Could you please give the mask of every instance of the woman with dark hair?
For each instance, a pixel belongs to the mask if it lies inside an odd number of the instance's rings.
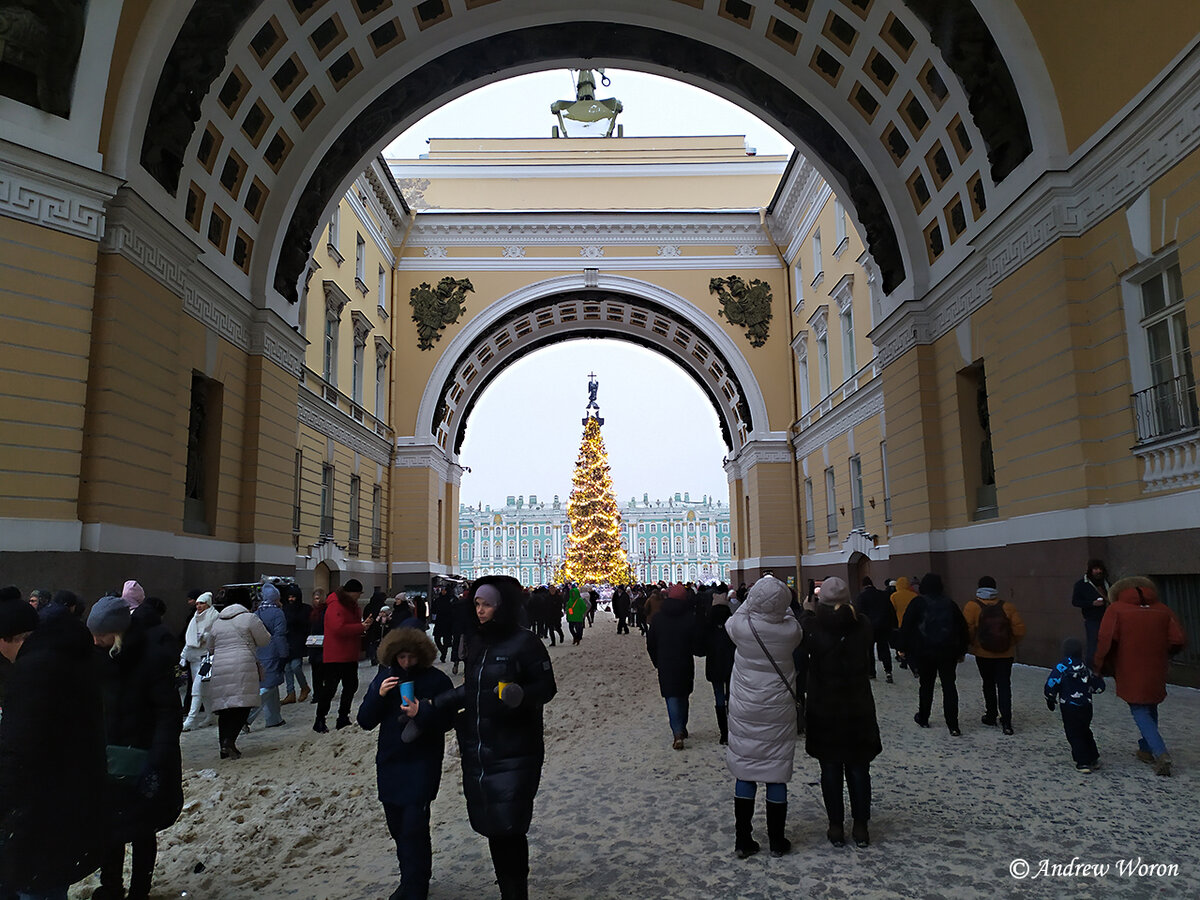
[[[415,628],[395,628],[385,634],[376,653],[381,669],[367,689],[356,719],[365,731],[380,726],[376,761],[379,798],[383,805],[388,828],[396,844],[402,882],[389,900],[426,900],[432,869],[430,809],[439,789],[445,742],[444,735],[452,726],[454,709],[435,707],[431,700],[454,689],[450,678],[433,666],[437,651],[428,635]]]
[[[555,696],[557,689],[548,652],[540,640],[516,623],[522,588],[514,577],[493,575],[475,581],[469,595],[475,611],[476,630],[467,639],[465,684],[437,703],[466,711],[456,719],[462,763],[463,785],[471,827],[487,839],[503,900],[523,900],[528,897],[528,833],[544,760],[543,706]]]
[[[259,617],[250,612],[251,597],[245,587],[230,587],[214,602],[219,614],[211,627],[212,673],[209,685],[212,707],[218,718],[220,757],[238,759],[242,755],[236,746],[236,739],[247,722],[251,710],[261,705],[259,669],[255,651],[270,644],[271,635]]]
[[[86,620],[98,651],[99,679],[104,711],[105,739],[109,749],[108,803],[111,811],[106,830],[110,843],[101,866],[101,884],[94,898],[148,898],[157,854],[156,833],[173,825],[183,808],[180,738],[182,711],[173,673],[179,652],[175,642],[151,608],[143,605],[131,614],[124,599],[110,596],[97,601]],[[125,846],[132,843],[132,867],[129,891],[122,889]]]

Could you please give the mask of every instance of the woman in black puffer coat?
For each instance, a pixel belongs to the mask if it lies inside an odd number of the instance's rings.
[[[829,820],[828,839],[837,847],[844,843],[843,782],[848,789],[853,820],[853,836],[857,847],[869,845],[868,825],[871,793],[869,764],[882,750],[870,680],[873,667],[874,630],[868,618],[855,614],[845,582],[835,577],[824,580],[816,613],[806,613],[802,621],[804,632],[802,647],[809,657],[806,714],[806,752],[820,762],[822,793]]]
[[[462,711],[456,722],[462,765],[464,791],[471,827],[487,839],[503,900],[523,900],[528,897],[528,833],[544,760],[543,706],[555,696],[557,689],[549,656],[541,641],[516,623],[522,589],[517,579],[506,576],[485,576],[474,583],[469,597],[475,611],[476,630],[467,640],[465,684],[439,703],[451,702]]]
[[[157,849],[156,833],[173,825],[183,807],[180,741],[182,714],[179,695],[174,684],[174,668],[179,655],[179,645],[162,624],[158,614],[143,604],[130,615],[120,616],[121,598],[106,597],[99,601],[89,615],[88,626],[96,638],[107,745],[146,751],[140,772],[109,782],[110,827],[107,836],[113,841],[101,867],[101,887],[92,897],[143,900],[149,896]],[[122,870],[126,843],[132,843],[132,870],[129,891],[122,894]]]

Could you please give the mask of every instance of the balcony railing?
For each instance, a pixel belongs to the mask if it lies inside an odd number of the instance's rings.
[[[1161,383],[1132,395],[1132,402],[1136,423],[1138,442],[1145,442],[1200,426],[1200,418],[1198,414],[1195,385],[1191,376],[1183,375],[1169,381]]]
[[[306,369],[301,380],[302,384],[322,398],[331,406],[335,407],[343,414],[385,440],[391,442],[393,435],[392,429],[384,422],[364,410],[361,404],[354,401],[352,397],[342,393],[335,387],[324,380],[321,375],[310,369]]]

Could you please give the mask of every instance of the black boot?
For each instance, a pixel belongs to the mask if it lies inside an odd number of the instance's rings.
[[[752,821],[755,802],[753,798],[745,798],[735,797],[735,848],[738,858],[743,859],[755,854],[760,850],[760,845],[752,838]]]
[[[779,857],[789,852],[791,848],[791,842],[784,837],[788,806],[787,802],[777,803],[768,801],[766,805],[766,812],[768,836],[770,850],[772,857]]]
[[[719,743],[726,746],[728,742],[728,731],[727,708],[723,706],[716,706],[715,709],[720,736]]]

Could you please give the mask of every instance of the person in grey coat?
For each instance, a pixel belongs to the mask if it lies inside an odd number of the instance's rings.
[[[261,598],[256,614],[270,634],[270,642],[257,650],[256,657],[260,667],[260,689],[261,705],[250,712],[247,724],[253,723],[260,710],[266,715],[266,727],[276,727],[285,724],[281,714],[279,688],[284,683],[284,668],[289,655],[288,629],[286,617],[280,605],[280,593],[273,583],[265,582],[261,591]]]
[[[792,652],[802,640],[802,627],[790,611],[791,591],[785,583],[768,575],[756,581],[735,613],[725,622],[725,630],[735,646],[728,710],[728,731],[727,766],[735,779],[735,849],[739,858],[749,857],[761,849],[751,834],[757,782],[765,782],[768,837],[772,855],[779,857],[790,850],[790,842],[784,838],[787,810],[787,784],[793,771],[796,736],[796,700],[791,688],[796,678]]]
[[[221,758],[239,758],[241,754],[235,742],[252,709],[260,705],[258,662],[255,655],[257,648],[266,646],[271,641],[271,635],[260,619],[249,611],[250,594],[244,587],[232,587],[215,602],[220,614],[212,627],[213,669],[209,687],[214,710],[217,714]]]

